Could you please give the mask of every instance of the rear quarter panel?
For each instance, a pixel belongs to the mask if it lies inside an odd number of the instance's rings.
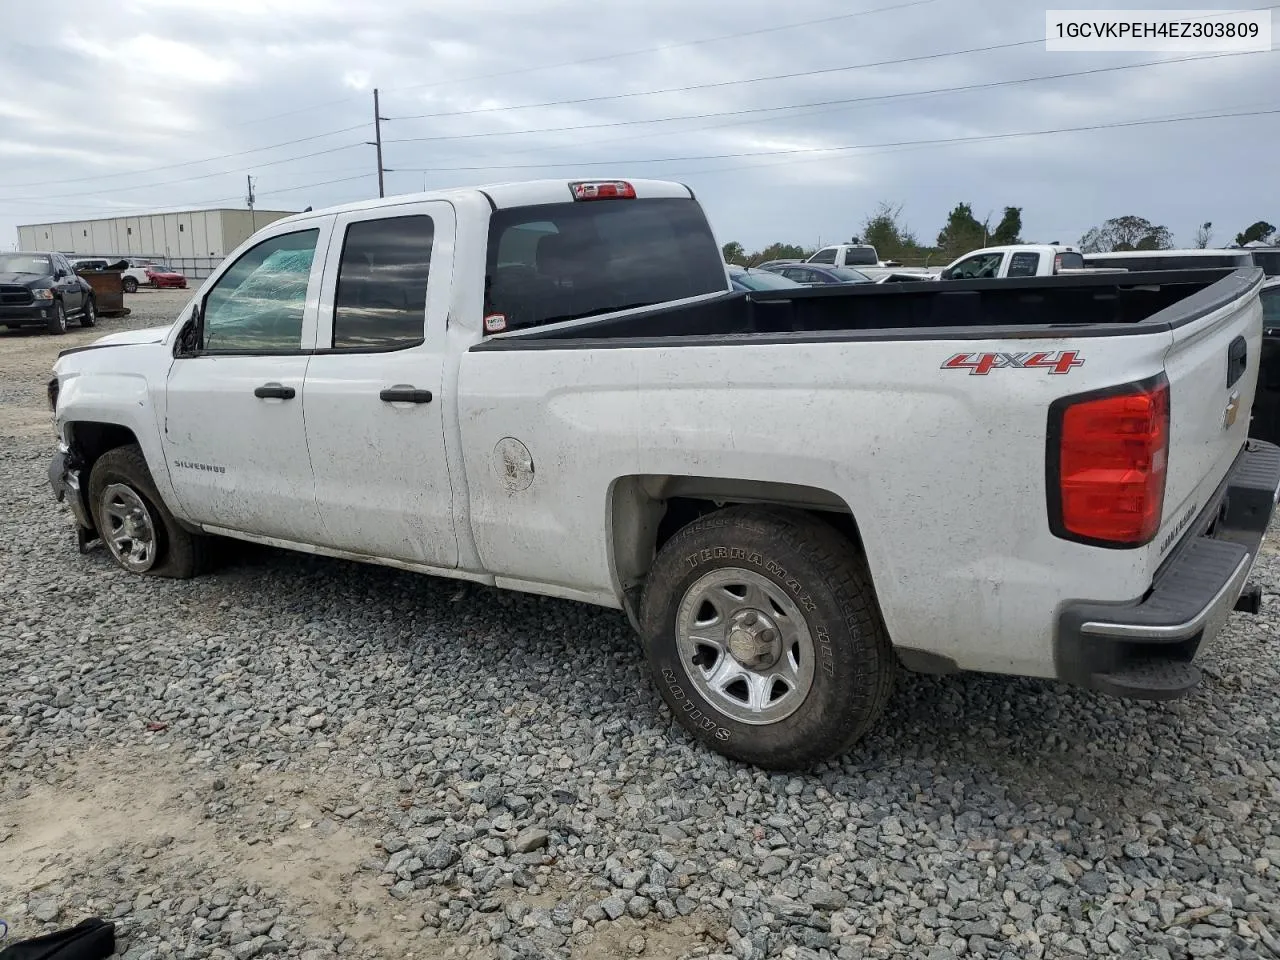
[[[1108,551],[1062,541],[1049,534],[1046,502],[1045,449],[1049,402],[1061,396],[1140,379],[1159,373],[1171,336],[1166,332],[1082,339],[867,341],[484,351],[464,354],[459,375],[459,412],[473,528],[482,564],[499,576],[554,583],[600,602],[617,603],[609,545],[610,491],[619,478],[643,473],[799,483],[831,492],[848,505],[858,524],[887,627],[895,645],[941,654],[967,669],[1053,676],[1053,634],[1057,608],[1067,599],[1127,600],[1141,594],[1151,582],[1141,551]],[[995,368],[984,375],[942,366],[954,353],[1021,352],[1076,350],[1085,363],[1060,376],[1041,368]],[[521,491],[504,486],[494,448],[506,437],[518,439],[531,453],[535,479]]]

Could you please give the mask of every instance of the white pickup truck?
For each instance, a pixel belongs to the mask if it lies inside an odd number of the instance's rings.
[[[1048,276],[1076,272],[1085,272],[1086,265],[1080,251],[1073,246],[1044,244],[1017,244],[983,248],[966,254],[958,258],[941,271],[940,280],[995,279]]]
[[[900,280],[903,275],[917,275],[921,280],[934,279],[936,274],[926,268],[904,267],[893,261],[882,261],[877,250],[872,244],[835,244],[819,249],[802,262],[829,266],[854,268],[877,283],[886,279]]]
[[[1053,678],[1128,697],[1168,698],[1188,692],[1201,678],[1196,663],[1233,609],[1256,608],[1260,593],[1246,582],[1280,490],[1280,447],[1245,440],[1263,330],[1258,268],[732,292],[714,235],[689,189],[662,181],[559,181],[440,191],[309,212],[271,223],[231,254],[170,326],[111,335],[60,355],[49,387],[60,443],[48,470],[52,487],[74,512],[83,550],[100,538],[117,563],[133,573],[187,578],[198,571],[205,537],[217,535],[624,609],[641,637],[659,692],[692,735],[725,755],[770,768],[800,768],[848,749],[885,708],[898,665],[926,673],[968,670]]]

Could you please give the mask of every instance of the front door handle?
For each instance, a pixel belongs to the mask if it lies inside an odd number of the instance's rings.
[[[430,403],[434,397],[429,390],[418,389],[411,386],[399,385],[381,390],[379,395],[382,402]]]
[[[295,397],[297,391],[292,387],[287,387],[277,383],[269,383],[255,388],[254,393],[255,397],[262,398],[291,399]]]

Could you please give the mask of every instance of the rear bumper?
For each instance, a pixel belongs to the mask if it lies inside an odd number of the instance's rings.
[[[1250,439],[1226,479],[1156,575],[1148,593],[1128,603],[1072,602],[1065,606],[1059,617],[1055,654],[1059,678],[1115,695],[1145,699],[1169,699],[1189,693],[1201,679],[1194,662],[1215,638],[1240,599],[1280,497],[1280,446]]]

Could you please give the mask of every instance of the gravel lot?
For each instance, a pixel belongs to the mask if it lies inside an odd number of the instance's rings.
[[[215,573],[191,582],[146,581],[113,569],[102,550],[78,556],[66,508],[53,504],[44,478],[52,437],[42,392],[55,351],[110,331],[167,321],[186,294],[145,291],[128,298],[133,316],[55,339],[34,331],[0,335],[0,551],[0,915],[20,938],[99,914],[119,923],[121,955],[131,959],[179,957],[738,957],[1264,957],[1280,955],[1280,724],[1277,707],[1280,600],[1270,595],[1262,617],[1234,616],[1197,695],[1170,705],[1132,704],[1044,683],[972,676],[939,679],[905,676],[880,729],[847,759],[800,778],[742,769],[693,745],[664,711],[621,614],[336,561],[235,546]],[[1255,573],[1272,594],[1280,590],[1280,557],[1271,549]]]

